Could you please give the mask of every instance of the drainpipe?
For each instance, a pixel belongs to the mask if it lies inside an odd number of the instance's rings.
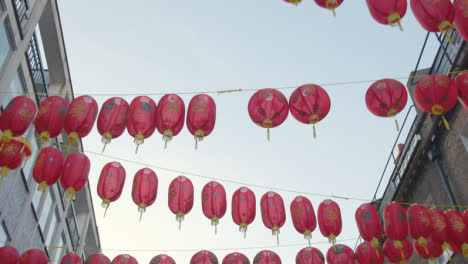
[[[440,158],[441,154],[440,150],[436,144],[433,144],[432,148],[431,149],[428,153],[428,158],[435,163],[435,164],[439,171],[441,177],[445,186],[447,192],[451,201],[452,205],[457,206],[457,205],[452,189],[449,184],[447,176],[442,166]]]

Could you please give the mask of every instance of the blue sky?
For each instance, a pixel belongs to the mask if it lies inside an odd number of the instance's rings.
[[[288,87],[296,87],[307,83],[324,84],[407,76],[414,68],[426,34],[409,10],[402,22],[404,32],[395,27],[383,26],[373,20],[364,1],[345,1],[334,18],[331,12],[320,8],[311,0],[306,0],[296,7],[280,0],[200,1],[140,1],[132,6],[129,1],[81,1],[59,1],[64,34],[74,91],[78,94],[148,94]],[[397,134],[393,120],[375,117],[367,111],[363,97],[371,83],[330,86],[324,86],[331,98],[331,112],[317,127],[318,139],[312,138],[312,127],[301,124],[290,115],[283,125],[271,130],[271,141],[267,143],[265,130],[254,125],[247,114],[247,103],[253,92],[212,95],[217,105],[217,121],[213,133],[204,140],[195,152],[193,138],[186,128],[164,150],[161,136],[157,132],[141,146],[138,155],[134,154],[135,145],[127,132],[107,146],[105,155],[228,180],[308,192],[370,199]],[[159,179],[158,197],[154,205],[148,208],[139,224],[137,206],[131,201],[131,185],[134,174],[144,166],[122,161],[127,173],[126,184],[121,198],[111,206],[105,219],[96,190],[98,177],[103,166],[114,159],[89,153],[92,169],[90,180],[103,250],[110,258],[125,252],[135,256],[140,263],[148,263],[152,257],[163,252],[157,249],[202,249],[261,247],[276,251],[285,263],[293,263],[296,253],[308,244],[295,230],[290,219],[289,206],[296,194],[279,191],[286,204],[287,220],[280,237],[282,245],[304,244],[300,246],[274,248],[276,240],[262,223],[259,209],[245,241],[232,221],[230,213],[230,197],[241,185],[221,182],[226,188],[229,207],[216,235],[201,210],[201,189],[209,180],[188,175],[195,185],[195,206],[187,216],[179,233],[175,217],[167,207],[167,191],[169,183],[179,174],[153,168]],[[337,240],[359,237],[353,214],[361,202],[335,199],[342,209],[343,231]],[[84,140],[85,151],[101,152],[100,134],[95,129]],[[431,40],[422,62],[423,68],[431,65],[435,50],[435,41]],[[188,263],[194,252],[166,252],[179,263]],[[313,243],[327,242],[318,229],[313,232]],[[308,196],[316,211],[323,197]],[[267,189],[252,187],[258,202]],[[238,250],[252,259],[260,249]],[[220,260],[232,250],[213,250]],[[94,96],[100,106],[110,96]],[[315,245],[325,254],[329,247],[327,243]],[[193,95],[183,95],[186,106]],[[287,98],[294,89],[283,89]],[[134,96],[124,96],[130,104]],[[356,241],[345,241],[351,248]],[[132,251],[142,249],[156,249],[155,251]],[[157,103],[161,96],[151,96]]]

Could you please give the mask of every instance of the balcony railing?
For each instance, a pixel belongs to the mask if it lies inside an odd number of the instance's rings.
[[[15,7],[17,21],[21,33],[21,37],[23,37],[24,33],[25,26],[26,26],[30,11],[30,1],[26,0],[14,0],[12,1]]]
[[[33,34],[30,43],[29,47],[25,54],[28,62],[30,74],[36,95],[37,102],[40,103],[46,98],[48,97],[48,87],[45,76],[45,72],[43,66],[36,34]]]

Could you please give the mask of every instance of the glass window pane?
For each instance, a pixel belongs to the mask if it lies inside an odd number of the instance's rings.
[[[32,172],[37,155],[38,155],[40,146],[35,138],[35,130],[34,125],[31,125],[28,129],[24,136],[27,140],[28,139],[31,144],[33,151],[32,155],[26,162],[23,169],[23,174],[25,175],[26,181],[28,185],[31,183],[32,177]]]
[[[2,71],[1,70],[5,64],[11,53],[12,49],[11,43],[7,28],[6,22],[4,22],[0,27],[0,72]]]
[[[46,245],[50,245],[55,234],[56,228],[57,230],[58,214],[56,210],[52,217],[50,221],[48,232],[46,238]]]
[[[6,232],[3,225],[0,225],[0,246],[4,246],[5,244],[5,242],[9,240]]]
[[[64,248],[58,248],[57,251],[56,255],[53,261],[54,263],[55,264],[59,264],[61,259],[64,252]],[[64,247],[64,241],[63,234],[60,238],[58,246],[62,247],[63,245]]]
[[[52,194],[50,190],[50,188],[45,198],[44,206],[43,207],[39,221],[39,223],[43,231],[44,231],[46,226],[46,222],[49,217],[49,215],[53,206],[53,203]]]
[[[20,73],[19,69],[16,74],[12,80],[10,84],[5,90],[6,93],[0,95],[2,108],[5,109],[10,100],[16,96],[21,95],[24,91],[24,87],[22,79]]]

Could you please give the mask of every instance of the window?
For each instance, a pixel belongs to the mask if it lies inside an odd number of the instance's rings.
[[[59,264],[62,257],[64,253],[64,248],[58,248],[55,256],[53,260],[53,263],[55,264]],[[65,240],[62,233],[62,236],[60,236],[59,244],[57,246],[61,247],[65,246],[64,242]]]
[[[54,236],[55,236],[55,232],[57,228],[58,218],[59,220],[58,214],[56,209],[50,221],[48,231],[46,238],[46,245],[50,245]]]
[[[41,197],[42,193],[36,190],[29,190],[34,192],[32,202],[34,209],[37,215],[39,212],[39,205],[40,207]],[[45,193],[44,195],[46,195]]]
[[[10,240],[7,232],[6,231],[5,227],[2,222],[2,224],[0,226],[0,246],[4,246],[6,242]]]
[[[0,72],[1,72],[7,60],[10,56],[12,52],[12,46],[10,38],[10,33],[9,35],[6,19],[0,27]]]
[[[26,183],[29,185],[31,183],[32,177],[32,173],[37,155],[38,155],[40,146],[35,138],[35,129],[33,124],[31,125],[30,125],[24,136],[31,144],[32,147],[34,151],[33,152],[31,156],[26,162],[23,169],[23,173],[26,179]]]
[[[24,91],[24,87],[22,79],[22,75],[20,70],[18,70],[11,82],[9,86],[5,89],[5,92],[9,92],[1,95],[0,94],[0,98],[2,98],[0,102],[3,110],[4,109],[5,109],[10,100],[16,96],[21,95]]]
[[[45,231],[46,224],[49,217],[49,215],[54,206],[53,202],[52,193],[50,190],[50,188],[48,188],[47,194],[45,198],[44,205],[39,219],[39,223],[43,231]]]

